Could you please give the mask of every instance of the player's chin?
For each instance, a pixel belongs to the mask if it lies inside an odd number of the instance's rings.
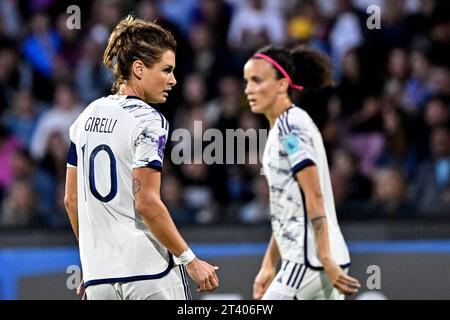
[[[264,113],[262,109],[263,108],[261,108],[256,105],[252,105],[254,106],[250,106],[250,111],[255,114],[260,114]]]
[[[152,102],[158,104],[165,103],[167,100],[167,95],[163,94],[161,95],[155,99],[155,102]]]

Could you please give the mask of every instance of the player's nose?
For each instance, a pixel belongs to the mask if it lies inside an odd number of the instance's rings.
[[[173,73],[170,74],[172,75],[170,75],[168,84],[171,86],[175,86],[177,83],[177,81]]]

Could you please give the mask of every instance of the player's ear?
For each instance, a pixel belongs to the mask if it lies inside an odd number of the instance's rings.
[[[144,64],[141,60],[137,60],[133,62],[132,67],[132,72],[135,77],[139,80],[141,80],[144,74],[145,65]]]
[[[289,85],[289,80],[288,82],[287,78],[283,78],[278,80],[278,92],[280,93],[284,93],[288,91]]]

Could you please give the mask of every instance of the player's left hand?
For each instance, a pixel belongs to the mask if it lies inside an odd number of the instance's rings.
[[[345,295],[351,295],[357,293],[360,287],[360,284],[358,280],[346,274],[339,265],[337,265],[334,261],[330,261],[324,264],[324,269],[327,275],[335,288],[339,290],[339,292]]]

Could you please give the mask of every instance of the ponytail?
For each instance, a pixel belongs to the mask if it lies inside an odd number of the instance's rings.
[[[300,83],[304,87],[306,91],[316,91],[334,86],[334,79],[332,63],[331,59],[324,53],[305,45],[301,45],[294,48],[290,51],[291,58],[295,66],[295,73],[292,77],[296,83]]]

